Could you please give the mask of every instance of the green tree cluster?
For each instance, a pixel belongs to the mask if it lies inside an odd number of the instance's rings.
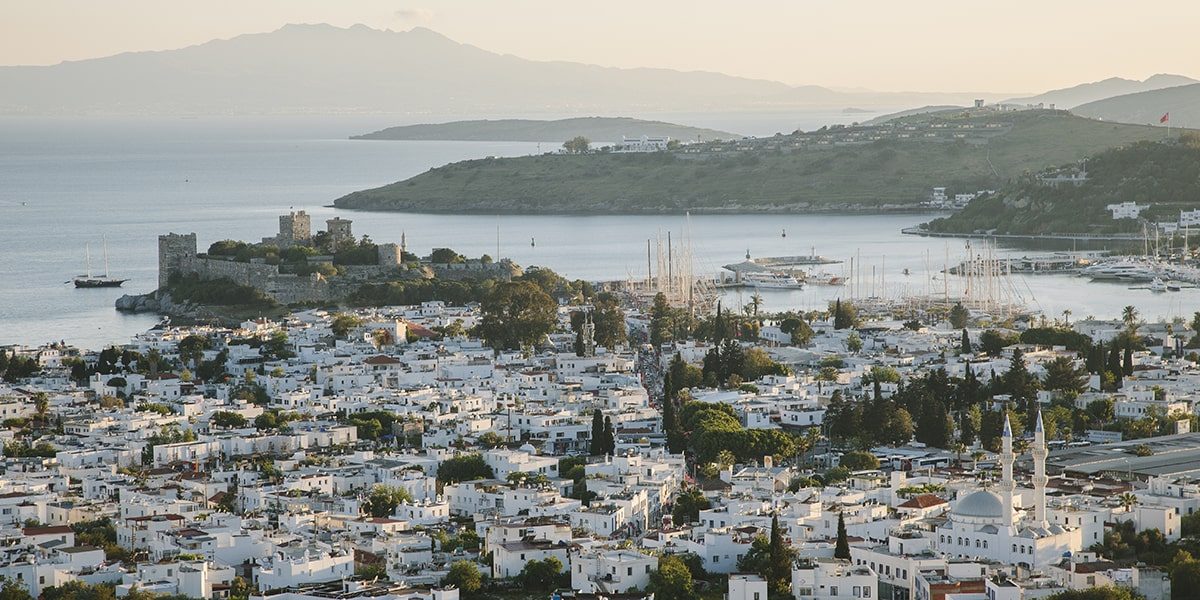
[[[438,481],[442,483],[455,483],[477,479],[491,478],[495,476],[493,470],[486,463],[481,454],[463,454],[442,462],[438,467],[437,476]]]

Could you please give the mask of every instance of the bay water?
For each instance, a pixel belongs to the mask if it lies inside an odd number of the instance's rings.
[[[278,214],[302,208],[313,214],[314,229],[333,216],[352,219],[355,235],[367,234],[377,241],[398,241],[404,232],[410,249],[422,255],[435,247],[451,247],[466,255],[501,254],[525,266],[547,266],[570,278],[604,280],[645,278],[647,241],[672,235],[673,243],[690,245],[697,275],[714,275],[722,265],[756,257],[816,253],[847,262],[823,267],[832,274],[848,275],[849,258],[856,258],[859,295],[895,296],[941,291],[940,271],[948,255],[952,264],[963,257],[964,241],[904,236],[899,230],[937,215],[677,215],[631,216],[418,214],[346,211],[326,207],[337,197],[356,190],[397,181],[451,161],[488,156],[513,156],[551,150],[551,143],[352,141],[347,136],[399,124],[393,117],[349,117],[235,117],[190,119],[0,118],[0,345],[66,341],[89,349],[122,342],[158,321],[154,315],[127,315],[116,312],[112,302],[122,294],[151,292],[156,285],[157,235],[168,232],[197,232],[201,249],[220,239],[256,240],[276,233]],[[1054,318],[1067,308],[1075,316],[1117,317],[1124,305],[1136,305],[1145,318],[1190,317],[1200,295],[1196,290],[1156,295],[1121,284],[1096,283],[1063,274],[1007,277],[1010,295]],[[683,115],[690,124],[765,134],[865,118],[871,115],[766,115]],[[847,287],[810,286],[800,291],[761,291],[766,309],[814,309],[850,292]],[[120,289],[76,290],[68,280],[84,271],[85,243],[91,247],[92,273],[103,271],[103,244],[107,245],[111,275],[131,279]],[[749,300],[750,293],[729,291],[724,296],[733,307]],[[1019,256],[1033,251],[1006,248],[1001,255]]]

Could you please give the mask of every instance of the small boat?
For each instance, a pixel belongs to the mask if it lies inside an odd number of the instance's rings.
[[[531,238],[531,247],[536,247],[536,242],[534,238]]]
[[[90,244],[85,244],[85,258],[86,270],[85,274],[74,278],[73,283],[76,288],[100,288],[119,287],[129,279],[118,279],[110,276],[108,263],[107,246],[105,240],[104,245],[104,275],[100,277],[92,275],[90,259]]]
[[[907,276],[911,275],[910,269],[906,268],[904,269],[903,270],[903,275]]]
[[[1169,282],[1166,285],[1167,291],[1174,292],[1181,291],[1182,287],[1178,284]]]
[[[781,237],[786,238],[787,236],[786,229],[783,229],[781,233]]]
[[[1155,277],[1151,282],[1148,289],[1155,293],[1160,293],[1168,291],[1168,288],[1164,281],[1161,278]]]
[[[843,277],[827,273],[821,272],[819,273],[811,273],[806,277],[806,282],[816,285],[837,286],[845,285],[846,279]]]

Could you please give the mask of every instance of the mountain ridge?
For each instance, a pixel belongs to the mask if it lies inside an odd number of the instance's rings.
[[[333,113],[484,115],[557,113],[562,114],[613,113],[646,114],[658,111],[873,107],[894,109],[917,104],[961,103],[981,93],[838,92],[818,85],[793,85],[707,71],[682,71],[653,67],[619,68],[563,61],[538,61],[490,51],[454,40],[424,26],[398,32],[359,25],[344,28],[325,24],[289,24],[270,32],[243,34],[173,49],[138,51],[54,64],[0,67],[0,114],[270,114]]]
[[[1119,77],[1110,77],[1099,81],[1087,82],[1068,87],[1051,90],[1033,96],[1013,98],[1001,102],[1007,104],[1054,104],[1058,108],[1069,109],[1085,104],[1117,96],[1198,83],[1200,81],[1181,75],[1160,73],[1148,77],[1144,80],[1127,79]]]
[[[1072,112],[1088,117],[1123,123],[1159,125],[1160,118],[1165,114],[1170,114],[1169,126],[1173,128],[1200,128],[1200,82],[1189,85],[1172,87],[1112,97],[1075,107]]]

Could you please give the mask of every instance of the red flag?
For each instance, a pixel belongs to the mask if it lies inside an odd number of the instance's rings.
[[[1166,112],[1160,119],[1160,123],[1165,123],[1169,122],[1169,118],[1170,116],[1169,112]]]

